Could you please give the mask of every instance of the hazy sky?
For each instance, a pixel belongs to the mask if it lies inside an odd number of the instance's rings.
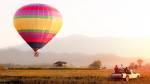
[[[0,0],[0,11],[1,9],[0,16],[0,48],[4,48],[6,47],[18,45],[25,42],[21,39],[21,38],[17,33],[13,25],[13,16],[17,9],[24,5],[32,3],[43,3],[48,4],[56,8],[62,13],[63,19],[64,24],[61,30],[58,34],[57,37],[62,37],[67,36],[73,34],[80,34],[99,37],[99,36],[120,37],[150,37],[150,4],[150,0]]]

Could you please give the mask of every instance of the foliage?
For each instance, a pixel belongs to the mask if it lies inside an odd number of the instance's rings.
[[[100,60],[96,60],[90,64],[89,67],[90,68],[92,68],[99,69],[101,66],[102,65]]]
[[[131,64],[130,62],[129,68],[132,69],[137,69],[138,67],[138,65],[133,62]]]
[[[139,67],[142,67],[142,65],[144,61],[142,59],[138,59],[137,62]]]

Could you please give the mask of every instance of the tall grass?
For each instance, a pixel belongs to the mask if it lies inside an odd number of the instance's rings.
[[[149,84],[150,82],[150,71],[139,70],[138,72],[140,72],[142,74],[143,78],[137,79],[132,80],[128,82],[121,80],[117,81],[111,80],[109,78],[112,72],[112,70],[5,70],[7,71],[2,71],[4,72],[0,74],[0,84],[6,83],[6,84],[10,83],[8,84]]]

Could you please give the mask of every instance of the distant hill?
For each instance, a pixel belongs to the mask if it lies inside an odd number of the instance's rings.
[[[142,38],[120,38],[100,37],[89,37],[81,35],[73,35],[63,38],[56,38],[54,39],[40,51],[41,53],[39,58],[35,58],[33,55],[33,53],[30,47],[25,44],[14,47],[7,49],[1,49],[0,52],[0,63],[7,63],[26,64],[46,64],[53,63],[59,60],[67,61],[68,62],[74,65],[79,66],[85,66],[89,64],[93,61],[99,59],[102,61],[103,65],[108,66],[112,66],[116,64],[127,64],[131,62],[137,60],[135,59],[140,58],[145,55],[150,55],[150,51],[149,53],[150,47],[150,39]],[[150,59],[145,59],[148,60]]]
[[[94,60],[98,60],[98,59],[102,61],[103,66],[111,67],[112,66],[116,64],[127,64],[137,59],[131,58],[127,58],[121,57],[111,54],[103,54],[91,55],[79,53],[55,53],[49,52],[41,53],[39,58],[36,58],[33,56],[33,52],[26,51],[22,51],[15,49],[7,49],[9,50],[0,51],[0,63],[7,64],[5,63],[16,64],[29,65],[33,64],[31,65],[38,64],[51,64],[55,62],[60,60],[68,62],[68,63],[73,65],[76,66],[86,66],[93,62]]]

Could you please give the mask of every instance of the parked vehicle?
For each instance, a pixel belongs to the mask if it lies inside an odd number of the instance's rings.
[[[133,71],[134,70],[129,70],[128,72],[114,73],[112,73],[111,77],[114,79],[124,79],[125,81],[129,81],[129,79],[133,79],[140,78],[140,74]]]

